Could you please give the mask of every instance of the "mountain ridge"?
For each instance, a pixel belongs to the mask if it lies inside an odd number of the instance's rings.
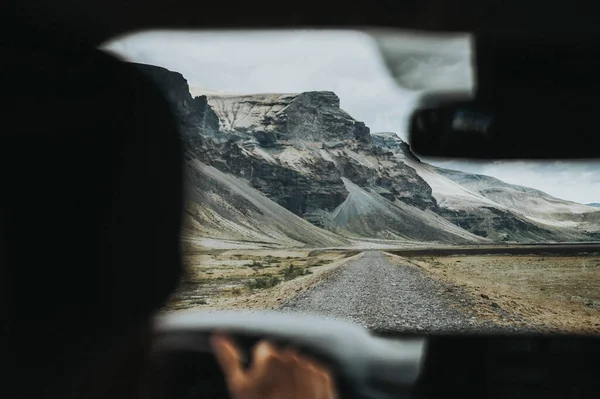
[[[201,163],[214,175],[216,170],[224,180],[234,177],[229,183],[239,188],[238,182],[243,181],[252,196],[264,195],[269,213],[280,207],[316,228],[331,244],[359,238],[455,244],[494,242],[540,242],[581,241],[600,236],[600,209],[557,199],[538,190],[506,183],[492,177],[442,169],[422,162],[410,150],[410,146],[393,132],[372,133],[364,123],[353,118],[341,108],[339,96],[330,91],[314,91],[301,93],[225,94],[210,94],[193,97],[183,75],[144,65],[143,69],[159,82],[179,118],[189,165]],[[287,237],[275,220],[266,218],[265,222],[282,243],[314,245],[309,236]],[[223,214],[216,202],[198,200],[189,205],[198,213],[203,206],[211,208],[212,215]],[[214,193],[215,189],[197,182],[192,184]],[[222,231],[231,230],[232,237],[237,235],[234,223]],[[209,234],[196,225],[197,234]],[[243,225],[251,222],[236,216]],[[546,211],[535,210],[541,203]],[[222,201],[227,202],[226,195],[220,195]]]

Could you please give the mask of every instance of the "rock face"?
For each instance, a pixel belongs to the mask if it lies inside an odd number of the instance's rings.
[[[179,73],[170,71],[164,68],[143,64],[134,64],[139,68],[157,83],[171,104],[180,122],[181,132],[187,148],[192,150],[205,147],[204,139],[209,137],[213,138],[220,137],[219,130],[219,120],[216,114],[208,104],[206,96],[192,97],[189,91],[189,87],[186,79]]]
[[[306,92],[298,94],[217,95],[210,96],[209,102],[218,114],[223,132],[236,133],[254,136],[261,145],[267,148],[277,143],[292,140],[301,140],[311,142],[327,142],[338,143],[347,140],[355,140],[368,144],[370,141],[369,128],[363,123],[355,120],[340,108],[340,100],[334,92]]]
[[[490,177],[443,170],[421,162],[410,150],[409,146],[394,133],[371,133],[365,124],[354,119],[340,108],[340,100],[334,92],[323,91],[292,94],[214,95],[192,97],[183,75],[165,69],[146,65],[139,65],[165,92],[180,120],[189,165],[198,175],[200,169],[209,183],[193,183],[196,201],[191,201],[188,208],[197,222],[195,229],[208,237],[224,233],[239,238],[240,229],[252,236],[257,227],[249,219],[262,220],[273,240],[314,245],[303,225],[286,235],[275,219],[261,217],[252,202],[242,201],[238,189],[234,200],[228,199],[222,188],[217,188],[217,175],[247,186],[254,197],[259,193],[291,215],[337,234],[333,235],[318,229],[313,232],[329,245],[346,242],[342,237],[447,243],[503,241],[558,241],[587,239],[600,231],[600,212],[585,213],[585,226],[578,222],[572,226],[556,224],[577,205],[598,212],[598,208],[563,202],[560,211],[540,214],[528,210],[541,201],[561,201],[536,190],[525,191],[493,182]],[[253,217],[248,218],[223,210],[224,202]],[[524,203],[523,194],[531,202],[519,209],[514,203]],[[212,192],[218,201],[199,192]],[[201,225],[214,226],[211,234]],[[270,212],[271,204],[260,212]],[[270,240],[259,234],[255,239]],[[230,214],[231,224],[224,223]]]
[[[422,210],[397,200],[392,202],[380,195],[372,189],[361,187],[344,178],[344,182],[349,193],[346,199],[332,214],[333,221],[332,225],[334,230],[358,238],[368,238],[373,237],[400,242],[412,241],[450,243],[483,242],[484,240],[458,227],[430,210]]]
[[[563,241],[596,240],[600,239],[600,212],[598,208],[560,199],[536,189],[507,183],[493,177],[439,168],[436,168],[437,173],[448,178],[474,193],[478,194],[495,203],[495,208],[489,210],[495,214],[491,219],[495,221],[497,231],[510,231],[523,235],[528,235],[531,240],[543,241],[548,240]]]
[[[187,204],[186,209],[189,217],[185,219],[183,235],[193,241],[195,234],[223,241],[232,240],[270,245],[301,246],[305,244],[326,247],[347,245],[348,241],[332,233],[317,227],[295,215],[272,201],[240,179],[220,171],[197,160],[191,160],[188,165],[186,176],[188,180]]]
[[[288,210],[321,226],[325,225],[324,215],[335,210],[349,195],[342,178],[347,178],[362,187],[370,187],[391,201],[398,199],[422,209],[435,209],[436,205],[428,186],[412,169],[391,158],[391,154],[374,145],[368,128],[361,122],[356,121],[340,108],[339,98],[333,92],[308,92],[299,94],[263,94],[243,96],[208,96],[208,103],[217,113],[220,123],[221,135],[205,145],[213,152],[220,152],[220,159],[212,159],[206,150],[201,155],[206,162],[222,171],[247,179],[251,185]],[[384,167],[381,162],[390,164]]]
[[[381,142],[383,146],[390,149],[400,159],[415,170],[429,185],[438,204],[437,213],[458,226],[475,234],[495,241],[514,242],[553,242],[597,240],[600,236],[600,211],[591,207],[555,198],[539,190],[506,183],[489,176],[468,173],[440,168],[423,163],[410,153],[410,150],[394,143],[389,138]]]
[[[213,147],[222,154],[219,160],[206,161],[224,172],[247,179],[251,185],[285,208],[319,226],[335,230],[339,227],[331,217],[331,213],[346,200],[349,194],[344,178],[361,187],[370,189],[391,202],[398,200],[421,209],[436,209],[437,205],[429,187],[414,170],[393,157],[392,153],[375,144],[368,128],[361,122],[356,121],[340,108],[339,98],[333,92],[308,92],[299,94],[263,94],[243,96],[208,96],[208,102],[218,115],[223,136],[231,139],[212,142]]]

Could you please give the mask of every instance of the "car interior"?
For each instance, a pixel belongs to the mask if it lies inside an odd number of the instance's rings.
[[[323,28],[403,31],[470,34],[474,39],[475,90],[471,93],[451,92],[428,93],[411,116],[409,130],[411,147],[417,155],[453,159],[600,159],[600,137],[596,110],[600,60],[598,13],[590,12],[588,4],[483,0],[378,1],[337,4],[311,0],[299,3],[263,2],[218,2],[209,4],[185,0],[166,3],[152,0],[145,2],[92,2],[87,6],[66,2],[74,11],[66,16],[42,2],[36,12],[47,15],[47,25],[78,35],[82,42],[95,45],[128,33],[152,29],[319,29]],[[170,398],[228,398],[227,387],[209,347],[208,336],[215,331],[228,331],[249,354],[253,345],[265,337],[319,359],[334,370],[341,398],[593,398],[600,392],[600,337],[588,335],[508,333],[504,335],[407,334],[394,331],[370,331],[346,322],[315,321],[309,317],[261,312],[227,312],[204,315],[180,313],[159,318],[159,343],[155,355],[161,367],[155,390]],[[555,136],[567,130],[569,140],[559,140]],[[597,244],[589,244],[588,252],[600,252]],[[26,4],[16,6],[27,15]],[[393,59],[393,54],[382,54],[383,59]]]
[[[165,316],[158,331],[159,343],[155,355],[160,365],[156,391],[175,397],[195,397],[200,392],[213,398],[227,398],[227,388],[208,345],[208,336],[215,331],[230,331],[247,354],[246,359],[250,363],[250,351],[254,344],[265,337],[284,347],[293,347],[325,364],[334,372],[340,397],[357,398],[498,398],[513,397],[536,398],[585,398],[594,396],[600,385],[597,378],[597,357],[600,352],[600,341],[594,336],[545,335],[516,333],[511,335],[485,334],[473,335],[445,334],[423,335],[400,333],[396,331],[368,331],[350,323],[319,320],[319,328],[314,327],[315,318],[299,315],[292,316],[266,312],[262,313],[227,312],[206,316],[190,313],[186,315]]]

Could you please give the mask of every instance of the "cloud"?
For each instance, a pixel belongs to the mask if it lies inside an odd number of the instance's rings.
[[[388,73],[372,38],[363,32],[353,31],[319,31],[307,30],[292,32],[235,32],[221,33],[199,32],[156,32],[131,36],[108,44],[105,48],[131,61],[159,65],[183,74],[191,86],[213,90],[248,93],[267,92],[298,92],[316,90],[332,90],[341,98],[341,106],[354,117],[367,123],[373,131],[389,131],[404,132],[407,118],[415,98],[415,93],[398,87]]]
[[[355,118],[365,122],[373,132],[392,131],[405,138],[406,120],[421,92],[410,90],[436,87],[470,87],[472,80],[467,37],[451,37],[447,40],[416,35],[399,37],[387,34],[380,42],[363,32],[347,31],[302,30],[298,31],[247,31],[179,32],[157,31],[128,36],[107,44],[104,48],[130,61],[158,65],[183,74],[191,86],[212,90],[249,93],[266,92],[298,92],[316,90],[332,90],[340,97],[342,108]],[[435,164],[469,172],[488,174],[508,182],[537,188],[557,197],[584,203],[600,201],[600,163],[555,162],[551,163],[517,162],[480,163],[436,160]],[[403,77],[395,80],[387,70],[386,64],[404,73]],[[388,49],[392,55],[384,60],[377,46]]]
[[[461,170],[472,173],[483,174],[495,177],[506,182],[538,189],[556,197],[582,203],[600,202],[600,161],[595,162],[569,161],[504,161],[482,162],[436,161],[430,163],[442,167]]]

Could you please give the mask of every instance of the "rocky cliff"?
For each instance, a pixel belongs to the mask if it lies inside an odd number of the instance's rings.
[[[211,95],[208,101],[218,114],[222,132],[237,133],[243,136],[251,135],[263,146],[268,148],[292,140],[301,140],[311,142],[323,142],[338,143],[348,140],[355,140],[362,143],[370,143],[369,128],[363,123],[355,120],[340,108],[340,100],[334,92],[306,92],[298,94],[269,94],[237,95]]]
[[[557,214],[528,214],[527,207],[516,209],[506,188],[498,194],[499,185],[487,183],[485,188],[475,187],[467,174],[442,170],[421,162],[410,150],[409,146],[393,133],[370,133],[369,128],[346,113],[340,106],[340,100],[333,92],[323,91],[292,94],[214,95],[191,97],[185,77],[162,68],[139,65],[144,71],[152,76],[164,90],[180,120],[189,162],[197,166],[199,162],[215,171],[207,181],[217,182],[216,176],[232,176],[270,201],[301,219],[345,237],[457,243],[497,241],[549,241],[582,240],[590,237],[589,231],[600,231],[594,212],[587,216],[588,224],[583,228],[556,224]],[[236,236],[233,227],[238,221],[225,228],[226,212],[219,208],[225,201],[226,195],[219,194],[221,200],[216,202],[205,196],[190,206],[190,213],[199,224],[212,225],[207,214],[220,215],[219,232]],[[302,225],[303,234],[290,233],[286,239],[313,245]],[[284,243],[279,233],[286,235],[272,218],[263,219]],[[200,191],[217,192],[206,185],[200,185],[196,179],[196,199]],[[546,194],[530,189],[527,198],[542,198]],[[337,241],[325,234],[322,239],[332,245]]]
[[[167,98],[173,106],[174,111],[178,116],[185,139],[196,139],[203,137],[216,137],[217,132],[219,132],[219,120],[212,108],[208,105],[206,96],[202,96],[192,97],[189,91],[189,86],[186,79],[179,73],[170,71],[164,68],[143,64],[134,64],[139,68],[156,82]]]
[[[247,242],[264,245],[277,246],[301,246],[307,244],[314,247],[328,247],[349,245],[348,241],[328,231],[318,228],[270,200],[243,180],[222,172],[197,160],[197,158],[189,161],[186,171],[187,184],[186,211],[188,217],[184,219],[183,236],[189,241],[193,241],[195,236],[199,235],[213,240]]]
[[[427,183],[412,169],[390,151],[373,143],[374,137],[363,123],[355,120],[340,108],[340,99],[333,92],[309,92],[297,94],[262,94],[243,96],[208,96],[208,102],[218,116],[222,133],[231,140],[211,141],[212,151],[219,151],[221,156],[214,160],[206,153],[206,162],[225,172],[248,180],[251,185],[288,210],[316,225],[344,235],[376,237],[390,239],[427,239],[446,242],[465,241],[465,236],[440,230],[429,220],[401,210],[395,202],[421,210],[436,211],[437,204]],[[339,210],[347,206],[351,193],[349,184],[355,185],[384,200],[387,204],[388,225],[381,229],[382,215],[373,210],[360,214],[360,223],[341,221],[339,214],[349,215]],[[407,148],[406,143],[399,141],[400,147]]]

